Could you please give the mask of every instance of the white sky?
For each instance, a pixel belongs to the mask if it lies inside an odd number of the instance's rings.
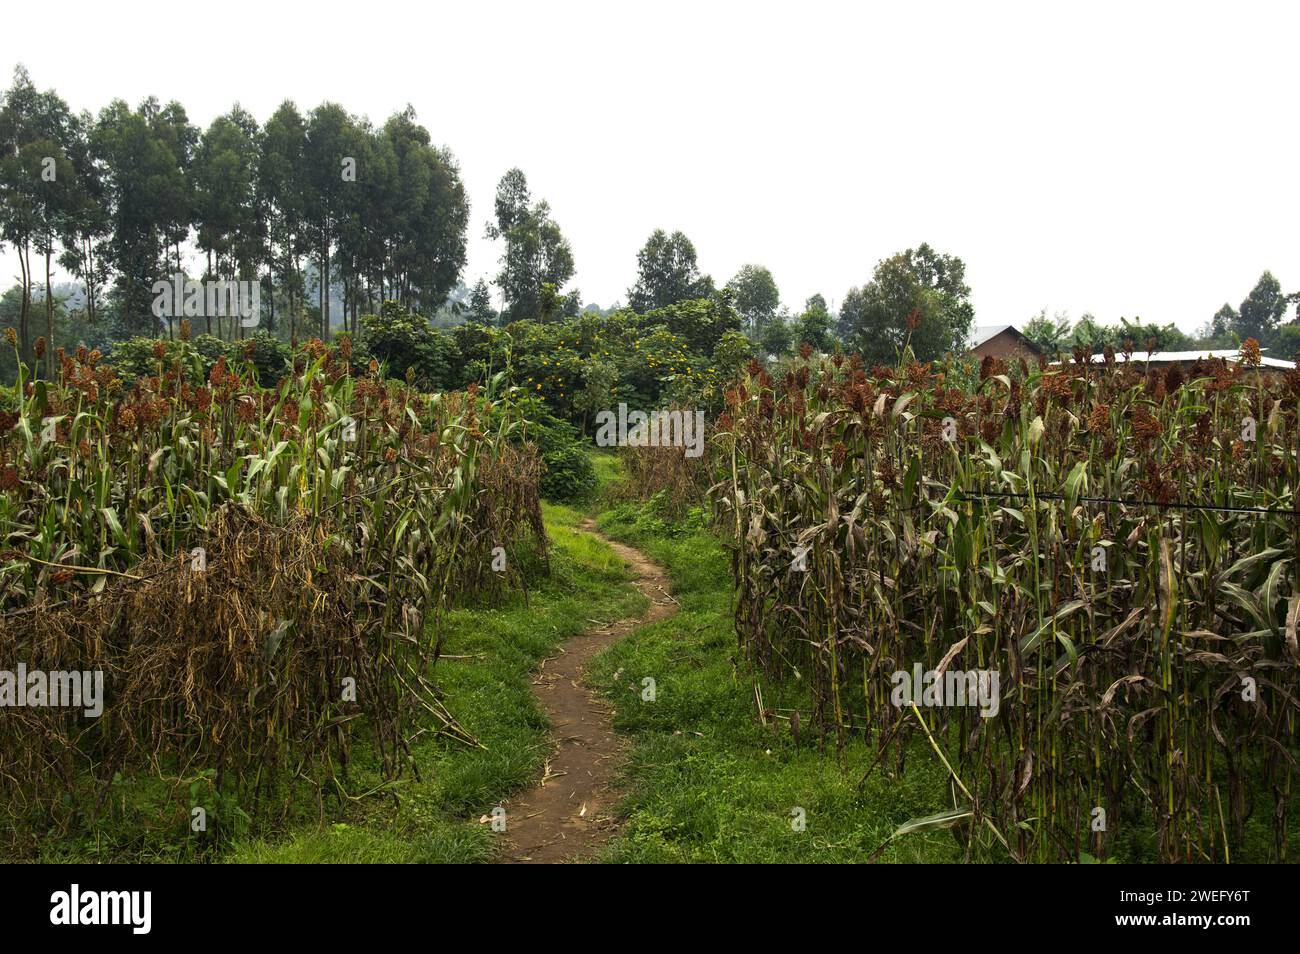
[[[965,259],[978,323],[1023,323],[1043,307],[1113,322],[1123,315],[1195,330],[1226,300],[1238,305],[1264,269],[1273,270],[1287,292],[1300,290],[1296,37],[1300,31],[1300,3],[879,3],[563,2],[357,3],[135,2],[119,7],[101,2],[8,4],[0,31],[0,82],[22,61],[40,89],[54,87],[74,109],[98,111],[113,97],[178,99],[200,127],[238,101],[264,122],[282,99],[293,98],[304,112],[327,98],[378,122],[410,101],[435,141],[452,148],[472,201],[467,283],[494,274],[499,248],[482,236],[497,178],[519,165],[573,244],[583,300],[608,306],[634,282],[637,251],[654,228],[681,229],[696,243],[702,268],[721,284],[747,261],[767,265],[792,309],[819,290],[836,306],[850,286],[867,281],[876,260],[923,241]],[[0,255],[0,280],[18,275],[16,258]]]

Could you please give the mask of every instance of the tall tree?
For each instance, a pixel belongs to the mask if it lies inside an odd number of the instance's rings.
[[[142,104],[141,109],[147,117],[157,138],[167,147],[182,174],[180,178],[161,184],[157,199],[164,225],[164,234],[173,256],[177,271],[181,269],[181,245],[188,240],[195,216],[192,167],[194,155],[200,138],[200,130],[189,122],[185,109],[177,101],[169,101],[164,107],[151,96]]]
[[[268,238],[269,269],[272,273],[278,268],[288,314],[290,339],[296,336],[296,325],[302,309],[304,291],[301,259],[308,249],[305,215],[305,185],[303,174],[306,139],[306,124],[295,104],[286,100],[276,110],[264,127],[257,169],[258,206],[266,222]],[[274,277],[269,292],[272,327],[275,320]]]
[[[204,133],[195,154],[192,169],[198,247],[207,254],[207,273],[209,277],[231,280],[256,276],[256,269],[262,260],[261,225],[257,202],[256,175],[260,157],[259,129],[254,118],[236,104],[230,113],[215,119]],[[231,333],[241,333],[242,322],[231,322]],[[213,315],[207,315],[209,332]],[[217,316],[219,334],[221,330],[221,316]]]
[[[847,346],[861,351],[868,360],[883,362],[895,361],[905,343],[909,341],[917,360],[933,360],[948,351],[964,350],[974,314],[964,276],[964,263],[958,257],[938,253],[926,243],[884,259],[876,265],[871,281],[848,292],[840,310],[837,332]]]
[[[548,203],[541,201],[533,205],[524,173],[516,168],[507,172],[499,182],[495,204],[495,221],[487,225],[488,238],[505,240],[505,247],[496,284],[501,288],[505,302],[501,321],[505,323],[523,319],[538,319],[563,314],[568,308],[558,306],[564,285],[574,276],[575,269],[571,246],[552,217]],[[550,291],[543,292],[546,285],[554,286]]]
[[[316,260],[320,323],[318,333],[322,339],[329,339],[331,324],[330,288],[334,267],[333,253],[346,214],[349,198],[345,191],[369,174],[369,170],[359,165],[360,133],[353,118],[338,104],[325,102],[309,114],[304,152],[304,211]]]
[[[39,92],[22,66],[15,69],[13,85],[6,91],[0,113],[0,234],[15,247],[19,261],[22,290],[19,333],[21,349],[25,356],[31,356],[33,290],[40,261],[44,262],[46,330],[50,368],[53,361],[53,301],[50,278],[52,261],[76,185],[69,154],[75,137],[75,122],[65,102],[52,91]],[[34,251],[38,262],[31,260]]]
[[[468,198],[454,158],[448,149],[433,146],[429,132],[417,123],[415,111],[409,106],[386,121],[381,137],[393,159],[390,204],[394,215],[389,227],[389,271],[396,277],[396,297],[411,307],[431,312],[443,303],[457,283],[466,261],[466,243],[469,214]]]
[[[341,284],[341,328],[355,333],[358,328],[359,306],[368,297],[364,289],[389,275],[393,280],[391,297],[395,300],[402,298],[397,277],[386,270],[391,264],[391,251],[397,243],[393,237],[402,230],[402,211],[395,201],[397,185],[397,160],[389,141],[378,133],[365,118],[353,120],[347,136],[347,156],[356,164],[357,176],[355,180],[344,178],[336,235],[335,275]]]
[[[707,297],[714,292],[712,278],[699,272],[695,247],[684,233],[675,230],[670,237],[663,229],[656,229],[638,253],[638,275],[636,283],[629,290],[629,306],[638,312],[642,313],[683,301]]]
[[[64,203],[64,213],[60,230],[63,251],[59,259],[60,266],[81,281],[85,291],[84,318],[90,325],[96,322],[101,290],[110,277],[103,247],[111,234],[104,180],[99,160],[93,151],[91,139],[94,121],[88,112],[83,112],[74,121],[69,144],[69,156],[73,169],[73,181]]]
[[[1239,308],[1233,328],[1243,341],[1248,336],[1265,345],[1270,344],[1279,323],[1287,308],[1287,297],[1282,293],[1279,281],[1270,271],[1265,271]]]
[[[490,291],[485,280],[481,277],[473,287],[470,294],[466,314],[467,321],[488,325],[496,324],[497,314],[492,305]]]
[[[771,273],[765,266],[749,264],[743,266],[726,286],[734,293],[736,308],[746,322],[749,333],[756,338],[761,335],[764,325],[774,317],[780,304],[779,290]]]
[[[795,320],[793,328],[793,344],[797,346],[806,343],[823,352],[831,348],[833,341],[832,329],[834,321],[823,295],[815,294],[806,300],[804,311]]]
[[[77,186],[70,156],[75,138],[75,121],[66,103],[51,90],[41,95],[39,118],[43,138],[32,144],[29,158],[35,158],[34,153],[42,153],[39,175],[33,165],[28,167],[36,187],[34,248],[43,257],[44,271],[43,294],[45,315],[46,371],[48,377],[54,378],[56,364],[55,307],[51,264],[58,250],[59,240],[64,233],[67,216],[75,212]]]
[[[1227,340],[1237,326],[1239,321],[1237,310],[1230,304],[1225,302],[1211,319],[1208,325],[1204,330],[1204,337],[1208,338],[1215,343],[1223,342]]]
[[[169,111],[167,121],[161,121],[156,101],[148,100],[134,111],[123,100],[115,100],[99,115],[93,135],[93,150],[102,160],[111,235],[106,247],[108,261],[116,273],[115,296],[124,328],[136,334],[152,332],[156,326],[151,310],[153,283],[180,265],[179,252],[182,231],[188,234],[191,204],[184,157],[176,155],[174,148],[184,149],[189,136],[175,136],[176,111]]]

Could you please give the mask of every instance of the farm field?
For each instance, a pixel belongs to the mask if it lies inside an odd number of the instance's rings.
[[[1242,6],[812,3],[607,4],[497,0],[407,9],[382,0],[356,8],[137,3],[128,11],[71,0],[66,9],[20,4],[0,28],[0,626],[0,915],[17,944],[155,937],[167,944],[373,944],[401,920],[538,930],[656,927],[714,899],[704,878],[765,898],[750,929],[822,900],[766,866],[829,865],[880,942],[917,945],[1010,936],[1086,938],[1154,927],[1206,931],[1223,944],[1288,924],[1284,866],[1300,861],[1300,267],[1292,54],[1300,7],[1250,0]],[[503,871],[503,866],[561,866],[553,879]]]
[[[583,451],[595,486],[575,505],[540,503],[540,462],[525,410],[504,378],[460,393],[425,396],[350,364],[347,339],[336,347],[310,343],[274,391],[260,387],[255,363],[203,365],[186,343],[129,388],[95,354],[64,355],[60,382],[20,380],[5,439],[7,539],[29,540],[29,550],[7,552],[4,645],[37,668],[55,653],[126,687],[85,730],[80,713],[36,708],[6,712],[6,851],[13,860],[396,861],[574,860],[643,861],[1285,861],[1296,848],[1288,753],[1294,752],[1294,429],[1300,371],[1265,380],[1240,363],[1210,362],[1189,378],[1126,367],[907,364],[866,371],[857,358],[798,356],[772,371],[752,361],[728,391],[709,455],[694,459],[671,447]],[[512,799],[566,784],[550,762],[575,737],[548,732],[534,673],[567,654],[563,641],[617,625],[619,638],[564,680],[563,693],[600,695],[623,742],[600,756],[600,797],[525,814],[556,816],[536,851],[520,851],[509,826]],[[999,688],[970,683],[949,707],[898,693],[899,676],[974,664],[1007,678]],[[609,539],[632,545],[672,581],[644,594]],[[1254,411],[1266,422],[1248,446],[1235,425]],[[447,537],[462,557],[439,562],[432,542]],[[657,601],[662,620],[629,625]],[[158,668],[180,671],[182,679],[141,679]]]

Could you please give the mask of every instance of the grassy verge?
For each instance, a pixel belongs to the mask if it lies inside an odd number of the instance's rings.
[[[806,737],[796,744],[785,721],[765,728],[756,720],[750,681],[737,673],[727,555],[698,512],[676,522],[664,521],[645,508],[625,504],[603,515],[597,524],[607,535],[639,548],[668,569],[681,610],[676,616],[635,632],[603,653],[592,671],[592,681],[617,706],[616,725],[636,741],[627,770],[626,823],[607,860],[622,862],[852,862],[865,860],[902,822],[950,808],[943,771],[915,759],[902,779],[891,778],[880,767],[858,786],[875,753],[859,740],[845,746],[843,771],[834,753]],[[913,834],[886,847],[881,861],[924,862],[961,860],[961,851],[950,832]],[[642,679],[655,678],[656,701],[642,702]],[[799,808],[803,811],[804,831],[795,830]],[[797,705],[794,697],[767,705]]]

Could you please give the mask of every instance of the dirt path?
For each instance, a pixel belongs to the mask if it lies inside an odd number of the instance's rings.
[[[499,859],[502,863],[553,863],[585,858],[614,833],[612,812],[619,794],[611,783],[624,755],[623,743],[613,730],[610,709],[583,686],[585,667],[593,656],[640,625],[668,617],[677,611],[666,572],[638,551],[598,534],[589,519],[580,528],[606,542],[635,572],[634,583],[652,604],[641,618],[619,620],[570,638],[562,644],[560,654],[543,662],[533,684],[534,693],[552,725],[550,740],[552,750],[539,785],[505,802],[507,825],[504,837],[508,845]]]

